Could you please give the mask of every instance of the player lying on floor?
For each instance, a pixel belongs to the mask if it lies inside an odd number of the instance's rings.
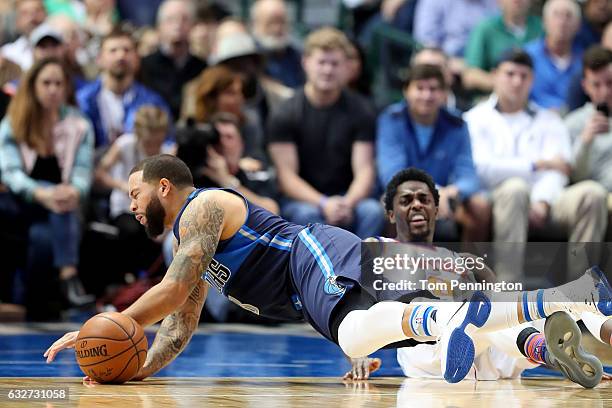
[[[600,381],[602,374],[601,365],[596,358],[584,352],[580,345],[581,332],[573,320],[580,318],[595,337],[608,345],[612,344],[612,319],[587,312],[573,318],[568,315],[555,314],[547,320],[547,338],[532,325],[527,323],[511,328],[474,337],[476,352],[474,364],[467,377],[472,379],[487,380],[519,377],[522,371],[541,364],[558,369],[571,380],[587,387],[593,387]],[[422,243],[432,244],[435,223],[426,224],[424,228],[414,227],[410,220],[419,215],[429,220],[435,219],[436,206],[433,194],[422,203],[418,202],[420,195],[429,195],[433,181],[424,171],[408,169],[398,173],[385,188],[385,209],[396,230],[396,239],[378,237],[365,240],[371,242],[397,242],[406,244],[417,243],[417,245],[402,245],[402,253],[408,253],[415,257],[427,255],[445,259],[452,257],[471,257],[471,254],[460,254],[441,248],[424,247]],[[440,349],[439,344],[420,344],[410,348],[399,348],[397,356],[405,376],[417,378],[442,378],[440,367]],[[366,379],[381,366],[381,361],[377,358],[352,359],[352,368],[343,378],[359,380]],[[435,271],[432,275],[437,282],[444,281],[450,286],[450,281],[457,278],[455,272]],[[569,360],[561,347],[548,351],[547,340],[552,344],[575,345],[576,351]],[[485,280],[490,281],[494,276],[488,268],[483,271],[474,270],[473,282]],[[436,296],[442,300],[453,301],[452,297],[445,293],[435,292]],[[571,344],[557,337],[568,333],[572,336]],[[586,373],[581,367],[588,367]]]
[[[468,301],[411,305],[410,301],[421,294],[408,291],[402,295],[402,301],[378,301],[361,288],[361,240],[351,233],[336,227],[319,224],[304,226],[293,224],[251,203],[234,190],[210,189],[194,189],[192,177],[185,163],[173,156],[159,155],[145,159],[131,171],[128,184],[132,211],[151,236],[162,234],[164,227],[172,228],[176,239],[174,259],[161,282],[150,289],[123,312],[145,327],[163,320],[143,368],[135,378],[140,379],[153,375],[169,363],[185,348],[197,326],[209,285],[247,310],[265,316],[292,321],[306,320],[322,335],[339,345],[345,354],[353,358],[366,356],[386,346],[395,348],[427,341],[440,340],[442,371],[447,382],[457,382],[466,376],[474,361],[474,346],[471,337],[476,331],[483,333],[516,326],[527,321],[543,319],[555,312],[568,310],[563,293],[581,301],[571,305],[579,312],[588,311],[598,314],[612,315],[612,289],[603,274],[597,269],[590,270],[581,278],[560,287],[538,291],[500,293],[502,302],[492,302],[483,292],[475,292]],[[74,347],[78,332],[70,332],[55,342],[44,354],[50,363],[61,349]],[[520,298],[531,313],[523,313],[516,303]],[[412,313],[418,307],[430,311],[426,315]]]

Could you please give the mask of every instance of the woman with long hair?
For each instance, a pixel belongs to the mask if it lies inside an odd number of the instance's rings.
[[[3,182],[11,193],[12,199],[17,200],[25,215],[28,226],[28,253],[26,269],[26,279],[33,279],[36,274],[51,264],[58,269],[62,291],[70,305],[79,306],[93,302],[93,297],[86,295],[77,274],[80,233],[79,204],[88,197],[92,177],[94,136],[91,124],[77,109],[69,104],[74,99],[67,71],[58,59],[49,58],[37,62],[25,75],[15,96],[9,106],[7,114],[0,124],[0,169]],[[43,256],[48,253],[52,254],[52,263]]]
[[[218,113],[230,113],[237,117],[240,123],[240,130],[245,142],[245,156],[265,161],[262,123],[256,111],[245,106],[245,100],[243,92],[243,81],[239,74],[222,65],[217,65],[204,70],[197,80],[194,92],[195,106],[194,120],[199,123],[209,123],[214,115]]]

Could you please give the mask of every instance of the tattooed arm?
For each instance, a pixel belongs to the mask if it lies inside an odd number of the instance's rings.
[[[181,218],[179,226],[181,241],[175,256],[163,280],[143,294],[139,299],[123,312],[132,317],[140,324],[145,327],[155,323],[169,315],[181,307],[201,280],[201,275],[207,268],[216,250],[224,225],[224,216],[225,212],[218,194],[206,194],[194,199],[184,212]]]
[[[201,281],[201,275],[208,267],[220,239],[227,239],[234,235],[247,217],[245,202],[236,195],[220,190],[214,190],[201,194],[189,204],[182,215],[179,227],[180,229],[181,243],[163,280],[145,293],[133,304],[122,312],[132,317],[140,324],[145,327],[163,319],[175,312],[175,316],[164,321],[162,335],[152,346],[155,350],[154,355],[160,368],[165,364],[164,357],[168,352],[167,348],[173,347],[169,351],[178,353],[187,342],[181,340],[181,347],[177,347],[178,340],[167,346],[168,338],[181,333],[180,339],[185,338],[183,330],[191,325],[180,318],[184,313],[184,308],[193,307],[184,303],[196,299],[194,291]],[[48,362],[53,361],[58,352],[67,348],[73,348],[79,332],[73,331],[66,334],[51,345],[44,354]],[[203,304],[206,292],[200,293]],[[150,365],[152,370],[154,361],[151,356]],[[168,363],[173,357],[168,357]]]
[[[209,286],[201,279],[197,284],[187,300],[180,309],[169,315],[164,319],[157,333],[154,341],[147,354],[147,359],[139,373],[135,376],[134,380],[140,380],[153,375],[170,363],[181,353],[189,342],[198,324],[203,305],[205,301]]]

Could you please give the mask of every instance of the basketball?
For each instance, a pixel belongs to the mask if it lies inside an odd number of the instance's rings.
[[[136,375],[145,362],[148,345],[146,337],[142,328],[136,321],[127,315],[116,312],[106,312],[97,315],[88,320],[82,327],[77,338],[75,346],[76,360],[83,373],[99,383],[112,383],[119,384],[128,381]]]

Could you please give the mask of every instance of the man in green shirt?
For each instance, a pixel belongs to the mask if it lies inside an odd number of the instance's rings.
[[[465,52],[466,69],[463,74],[463,82],[465,87],[469,89],[475,89],[486,92],[492,91],[493,84],[492,76],[490,72],[498,58],[506,49],[514,47],[521,47],[529,41],[537,38],[543,34],[542,25],[540,18],[529,14],[531,0],[499,0],[502,14],[484,20],[474,28],[469,38]]]

